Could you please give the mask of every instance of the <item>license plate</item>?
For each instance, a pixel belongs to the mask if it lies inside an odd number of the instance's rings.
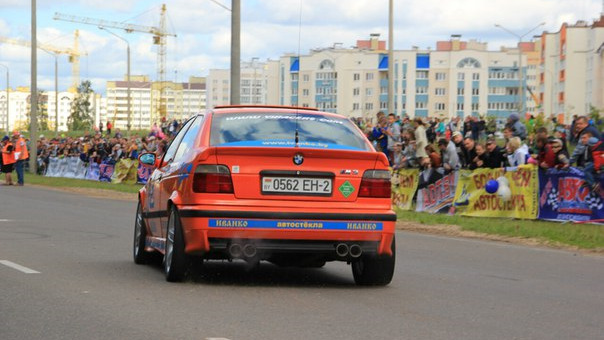
[[[300,177],[262,177],[262,192],[266,194],[289,194],[312,195],[331,195],[332,191],[332,179]]]

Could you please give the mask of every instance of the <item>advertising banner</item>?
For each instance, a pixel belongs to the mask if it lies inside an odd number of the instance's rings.
[[[452,172],[443,176],[434,169],[427,169],[420,174],[418,187],[416,211],[420,212],[439,213],[448,213],[452,205],[456,191],[455,189],[457,184],[458,172]]]
[[[45,176],[50,177],[60,177],[59,174],[59,159],[56,157],[49,157],[49,161]]]
[[[393,205],[402,210],[411,210],[413,199],[418,185],[419,169],[398,169],[400,170],[393,171],[391,180],[392,184],[392,197]]]
[[[90,180],[99,181],[100,175],[100,171],[99,164],[95,162],[91,162],[93,163],[90,163],[87,169],[86,175],[85,179]]]
[[[584,174],[582,169],[570,167],[571,168],[561,170],[555,169],[549,169],[546,171],[540,171],[539,176],[540,187],[539,206],[539,218],[543,219],[565,221],[585,221],[600,220],[604,219],[604,198],[601,190],[599,194],[591,191],[586,187],[582,186],[584,183]],[[604,189],[604,175],[599,175],[600,187]]]
[[[138,160],[126,159],[121,159],[115,164],[114,171],[111,177],[111,182],[117,184],[121,183],[132,184],[136,183],[137,177],[137,172]]]
[[[536,219],[538,212],[538,180],[537,167],[533,165],[521,165],[514,171],[506,171],[502,169],[477,169],[471,172],[465,172],[459,177],[456,192],[455,201],[458,211],[464,216],[487,217],[501,217],[531,219]],[[496,193],[491,194],[485,191],[485,186],[489,180],[495,180],[501,176],[505,177],[509,183],[509,190],[511,194],[509,198],[502,197]]]
[[[141,163],[138,164],[137,175],[137,182],[142,184],[146,184],[153,171],[153,167],[146,166]]]
[[[114,170],[114,164],[113,162],[109,162],[103,161],[99,166],[99,181],[104,182],[111,182],[111,180]]]

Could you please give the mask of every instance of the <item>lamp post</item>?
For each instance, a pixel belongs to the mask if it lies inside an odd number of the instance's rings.
[[[58,57],[56,53],[53,53],[42,48],[40,49],[53,56],[55,61],[55,74],[54,78],[55,90],[55,137],[58,137],[59,116],[58,111]]]
[[[8,66],[1,64],[0,65],[6,69],[6,88],[7,94],[6,99],[7,97],[6,108],[6,116],[5,120],[6,126],[6,135],[9,135],[9,104],[10,100],[9,93],[9,70]]]
[[[388,46],[388,114],[394,113],[394,103],[395,99],[394,88],[394,68],[393,45],[393,0],[389,0],[389,23]]]
[[[231,49],[230,72],[230,91],[231,105],[240,105],[240,77],[241,73],[240,66],[240,50],[241,12],[241,0],[231,0],[231,9],[215,0],[209,0],[217,5],[231,12]]]
[[[99,25],[99,29],[104,30],[114,36],[120,39],[126,43],[127,47],[127,112],[127,133],[130,137],[131,127],[131,94],[130,71],[130,46],[128,41],[124,38],[118,35],[104,27],[100,26]]]
[[[524,113],[524,90],[522,66],[522,51],[521,47],[522,39],[536,29],[546,24],[542,22],[525,33],[521,35],[519,35],[512,31],[499,24],[495,24],[495,27],[501,28],[501,29],[514,36],[518,39],[518,72],[519,76],[518,93],[519,98],[518,101],[518,107],[519,113]]]

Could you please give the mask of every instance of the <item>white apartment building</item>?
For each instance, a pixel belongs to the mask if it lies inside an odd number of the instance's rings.
[[[265,62],[261,62],[255,57],[250,61],[241,63],[240,80],[240,104],[276,104],[277,97],[275,92],[269,90],[278,87],[278,77],[277,62],[269,60]],[[230,104],[230,70],[226,69],[211,69],[208,74],[207,85],[208,108]]]
[[[183,120],[198,112],[205,110],[206,106],[206,90],[205,77],[190,77],[188,83],[160,82],[151,82],[147,76],[132,76],[130,83],[126,81],[107,81],[107,96],[105,113],[100,118],[100,122],[105,123],[110,120],[116,128],[127,130],[129,118],[131,129],[150,129],[153,123],[160,123],[161,115],[160,90],[163,86],[164,94],[165,119],[170,120]],[[130,88],[130,118],[128,114],[128,88]]]

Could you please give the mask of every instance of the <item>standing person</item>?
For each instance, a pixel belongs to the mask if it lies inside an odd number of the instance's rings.
[[[426,133],[425,124],[422,119],[418,117],[414,120],[415,126],[415,132],[414,132],[416,143],[415,147],[416,149],[416,156],[419,161],[420,168],[421,167],[430,162],[427,154],[425,148],[428,144],[427,136]]]
[[[389,158],[392,164],[394,149],[395,144],[400,142],[400,125],[396,122],[396,118],[394,114],[389,114],[387,120],[388,120],[387,129],[383,132],[387,135],[388,143],[387,147],[389,154]]]
[[[17,181],[17,186],[24,186],[24,164],[29,157],[27,145],[25,141],[21,135],[17,131],[13,135],[13,144],[15,155],[16,164],[15,162],[15,168],[17,175],[18,180]]]
[[[518,114],[514,113],[512,113],[508,118],[508,122],[505,127],[510,127],[512,131],[512,135],[516,137],[519,137],[523,142],[527,137],[527,130],[525,125],[521,122]]]
[[[13,185],[12,177],[12,173],[14,166],[15,160],[14,151],[14,147],[10,140],[9,136],[4,136],[2,140],[2,166],[1,170],[5,175],[5,181],[4,185]]]
[[[107,130],[107,136],[109,137],[111,136],[112,124],[110,121],[107,121],[107,126],[106,124]]]

